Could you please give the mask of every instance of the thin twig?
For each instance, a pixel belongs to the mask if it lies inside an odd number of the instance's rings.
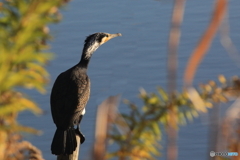
[[[170,92],[171,92],[176,89],[177,71],[178,60],[177,56],[177,52],[179,43],[180,35],[181,35],[180,28],[182,21],[184,13],[185,1],[186,0],[175,0],[172,16],[171,24],[171,28],[169,37],[168,56],[168,64],[167,68],[168,78],[167,76],[168,82],[168,88]]]
[[[214,9],[211,20],[208,27],[207,28],[201,38],[198,44],[193,51],[190,58],[189,59],[184,75],[184,82],[187,87],[191,86],[198,66],[205,55],[209,49],[213,40],[214,36],[215,36],[218,29],[224,18],[227,11],[227,0],[216,0],[216,2],[214,8]]]
[[[168,59],[168,67],[167,65],[168,75],[167,79],[168,81],[168,87],[169,95],[171,95],[176,88],[177,84],[176,82],[177,80],[177,66],[178,62],[177,53],[179,42],[181,32],[180,31],[180,26],[182,22],[183,16],[184,14],[185,0],[175,0],[172,16],[171,27],[169,38]],[[167,159],[170,160],[177,160],[178,150],[176,143],[177,138],[178,134],[175,125],[176,127],[176,114],[174,110],[170,108],[169,111],[173,118],[172,120],[167,127],[167,134],[168,138],[167,149]]]
[[[229,34],[230,30],[229,22],[228,18],[228,15],[227,12],[224,20],[222,24],[219,29],[220,37],[220,41],[222,45],[228,53],[230,57],[237,66],[240,67],[240,54],[237,48],[234,44]]]

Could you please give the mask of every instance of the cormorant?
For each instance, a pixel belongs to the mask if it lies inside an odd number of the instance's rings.
[[[52,154],[59,155],[69,155],[73,153],[77,147],[76,134],[79,134],[81,138],[81,143],[83,143],[85,139],[81,133],[79,129],[79,125],[83,116],[85,113],[85,107],[89,99],[90,93],[90,80],[87,74],[87,70],[88,64],[93,53],[98,47],[114,37],[121,36],[120,32],[116,34],[102,33],[97,33],[90,35],[86,38],[80,62],[71,68],[60,74],[57,78],[53,86],[50,100],[52,116],[53,120],[56,125],[57,129],[52,142],[51,147]],[[73,126],[77,125],[76,130]]]

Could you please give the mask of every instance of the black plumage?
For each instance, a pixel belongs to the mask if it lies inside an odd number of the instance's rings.
[[[85,108],[90,96],[90,80],[87,74],[87,70],[88,64],[93,53],[98,47],[112,38],[117,36],[121,36],[121,34],[96,33],[91,35],[86,38],[80,62],[71,68],[64,72],[59,75],[56,80],[52,88],[50,104],[51,104],[51,109],[53,120],[56,125],[57,129],[54,136],[51,147],[52,154],[59,155],[68,155],[73,153],[77,147],[76,134],[79,134],[81,138],[81,143],[83,143],[85,139],[81,133],[79,129],[79,125],[83,116],[85,113]],[[74,126],[78,126],[75,130]]]

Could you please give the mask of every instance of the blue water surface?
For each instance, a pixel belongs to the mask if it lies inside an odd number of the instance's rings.
[[[81,127],[82,132],[86,135],[86,142],[81,146],[80,155],[80,159],[89,159],[94,138],[95,118],[97,106],[106,98],[111,95],[121,94],[122,98],[126,98],[140,105],[141,103],[137,96],[139,88],[142,87],[150,92],[154,92],[157,86],[161,86],[165,89],[167,84],[166,73],[167,51],[169,31],[173,2],[165,0],[161,1],[147,0],[105,0],[99,1],[74,0],[61,10],[63,17],[62,23],[50,26],[54,39],[51,43],[51,51],[55,53],[55,59],[48,64],[47,68],[51,76],[51,81],[47,88],[47,95],[42,95],[34,91],[27,91],[31,98],[38,103],[40,107],[44,110],[44,114],[38,117],[29,112],[21,113],[19,119],[20,123],[43,131],[42,136],[32,136],[26,135],[25,138],[41,149],[46,160],[52,160],[57,159],[50,153],[50,145],[55,129],[51,116],[49,101],[49,97],[52,86],[58,74],[66,70],[79,62],[84,40],[90,34],[97,32],[122,33],[123,36],[114,39],[101,46],[94,54],[89,65],[88,74],[91,80],[91,95]],[[205,30],[211,17],[214,1],[206,0],[192,0],[186,2],[185,14],[182,26],[181,42],[179,48],[178,77],[177,81],[179,90],[182,88],[182,80],[187,61],[202,34]],[[199,160],[208,159],[209,155],[208,147],[208,126],[207,115],[202,115],[199,119],[195,119],[191,124],[180,128],[178,143],[179,147],[179,160],[185,160],[192,159]],[[206,83],[209,79],[217,80],[218,74],[223,74],[227,77],[239,74],[239,69],[222,46],[218,35],[214,40],[210,49],[199,67],[193,84]],[[229,20],[231,29],[230,36],[240,51],[240,0],[229,0]],[[164,139],[162,142],[163,150],[161,159],[166,159],[166,143]],[[126,111],[126,106],[121,103],[119,109],[121,111]]]

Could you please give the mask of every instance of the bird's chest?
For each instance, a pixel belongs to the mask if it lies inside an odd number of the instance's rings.
[[[90,80],[88,77],[87,80],[83,81],[77,84],[81,84],[79,85],[78,86],[78,108],[84,108],[86,105],[89,99],[90,95]]]

